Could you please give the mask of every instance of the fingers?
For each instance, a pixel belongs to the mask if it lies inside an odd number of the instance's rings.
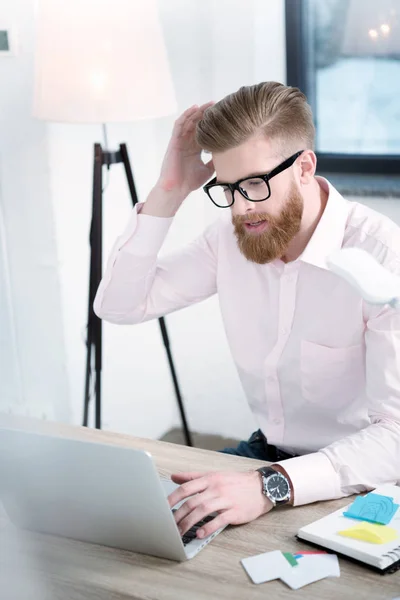
[[[181,473],[172,474],[171,479],[176,483],[182,483],[196,479],[205,475],[205,473],[203,472],[185,472]]]
[[[210,101],[206,103],[205,103],[199,107],[199,111],[200,110],[203,112],[209,107],[214,104],[215,104],[215,101]]]
[[[217,511],[223,510],[227,508],[226,503],[226,499],[222,498],[216,498],[206,494],[202,494],[186,501],[174,515],[176,521],[179,529],[182,535],[203,519],[208,516]]]
[[[178,119],[176,119],[175,123],[180,123],[184,122],[187,118],[189,116],[194,113],[198,110],[199,106],[195,104],[190,107],[183,112]]]
[[[195,494],[202,492],[207,487],[208,483],[208,478],[200,476],[190,481],[187,481],[168,496],[168,501],[171,508],[181,501]]]
[[[182,534],[192,527],[196,523],[213,512],[211,505],[218,499],[207,491],[196,495],[186,500],[174,514],[174,518]]]
[[[181,116],[177,119],[176,120],[174,126],[174,134],[179,137],[182,133],[183,128],[188,119],[194,114],[195,114],[199,107],[197,105],[193,105],[193,106],[184,111]]]
[[[203,112],[210,106],[216,102],[214,101],[210,101],[208,102],[203,104],[199,106],[198,104],[193,105],[187,109],[176,119],[175,123],[181,123],[187,120],[187,118],[191,116],[197,112]]]
[[[200,106],[195,105],[183,113],[183,115],[177,120],[176,124],[180,123],[179,124],[175,134],[185,136],[186,135],[193,130],[197,122],[203,117],[204,111],[214,103],[214,101],[206,103]]]
[[[195,114],[184,123],[182,128],[181,133],[182,136],[186,136],[189,132],[192,132],[195,126],[199,119],[197,117],[196,119],[196,114]]]
[[[189,116],[186,121],[182,126],[181,135],[184,136],[190,133],[194,130],[197,123],[202,119],[205,108],[203,111],[200,107],[196,112],[190,115]]]
[[[211,535],[219,529],[234,522],[234,514],[232,510],[225,510],[218,515],[211,521],[204,526],[199,529],[196,533],[198,538],[203,538]]]

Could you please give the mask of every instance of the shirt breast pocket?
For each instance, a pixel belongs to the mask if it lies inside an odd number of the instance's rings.
[[[303,340],[301,344],[301,358],[300,362],[302,395],[305,400],[313,403],[324,404],[334,407],[343,406],[354,400],[365,387],[365,357],[364,348],[362,344],[345,347],[329,347]]]

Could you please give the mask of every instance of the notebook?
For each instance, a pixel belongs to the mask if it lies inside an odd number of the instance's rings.
[[[346,517],[342,514],[349,509],[352,503],[300,529],[297,534],[297,538],[323,548],[328,549],[378,570],[382,573],[391,573],[400,569],[400,508],[397,509],[387,526],[397,534],[397,538],[385,543],[376,543],[345,537],[337,533],[365,522],[359,519]],[[390,497],[395,503],[400,504],[400,487],[392,485],[385,485],[376,489],[372,493]]]

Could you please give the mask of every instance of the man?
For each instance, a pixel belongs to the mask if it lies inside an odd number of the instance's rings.
[[[185,473],[172,476],[180,486],[169,498],[171,506],[189,497],[174,515],[182,533],[206,515],[216,511],[220,514],[197,535],[209,535],[222,525],[249,522],[280,504],[300,505],[321,500],[334,499],[400,480],[400,315],[393,308],[368,306],[350,285],[327,269],[326,258],[340,247],[360,247],[373,255],[385,268],[400,274],[400,230],[392,221],[361,204],[345,200],[325,178],[315,176],[314,129],[310,107],[301,91],[275,82],[266,82],[240,89],[219,102],[190,107],[177,119],[157,182],[144,203],[134,209],[125,233],[116,241],[95,300],[96,315],[115,323],[138,323],[164,315],[218,293],[227,339],[251,408],[261,429],[231,452],[274,462],[271,467],[248,473]],[[215,169],[216,177],[203,186],[204,191],[221,210],[221,217],[182,252],[164,259],[156,259],[174,215],[186,197],[212,176]],[[212,160],[204,164],[200,157],[202,149],[212,153]]]

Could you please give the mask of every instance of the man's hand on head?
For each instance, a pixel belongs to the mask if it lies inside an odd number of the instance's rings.
[[[237,525],[250,522],[273,509],[273,504],[262,492],[260,474],[256,471],[250,472],[214,472],[210,473],[192,472],[173,474],[171,477],[174,482],[181,485],[168,498],[169,504],[172,509],[179,501],[186,500],[174,514],[176,522],[182,535],[203,518],[215,512],[219,513],[214,519],[196,532],[198,537],[207,537],[222,527],[231,524]]]

